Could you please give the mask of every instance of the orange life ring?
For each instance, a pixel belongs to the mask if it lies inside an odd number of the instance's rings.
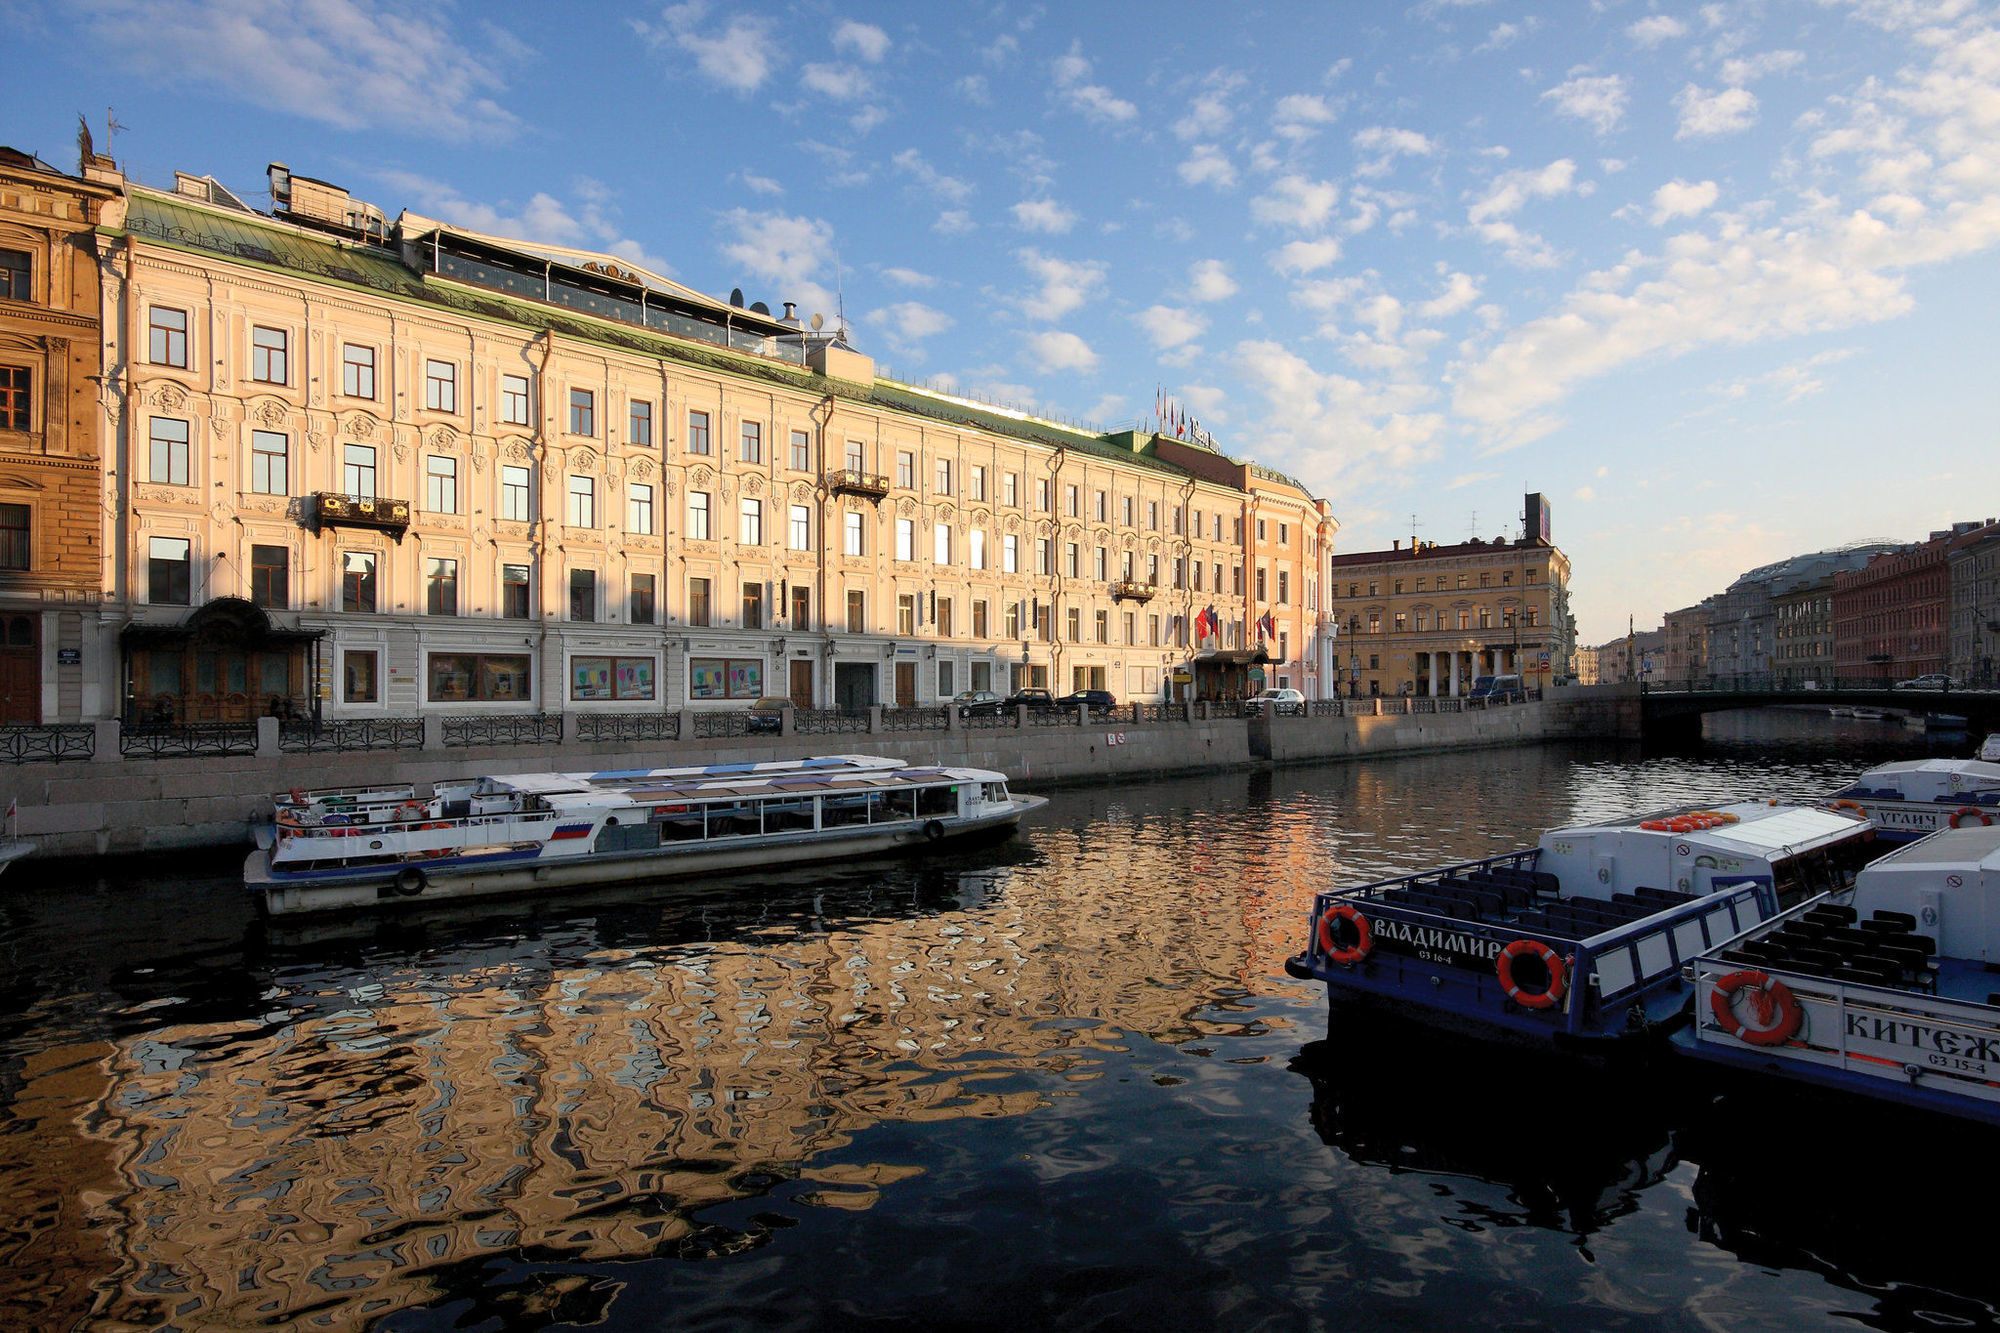
[[[1848,810],[1859,812],[1863,812],[1863,806],[1858,802],[1846,798],[1829,802],[1828,808],[1836,810]]]
[[[295,804],[303,805],[309,803],[306,795],[299,789],[290,789],[288,794],[291,801]]]
[[[1950,816],[1950,827],[1954,829],[1960,828],[1964,820],[1976,817],[1982,827],[1992,826],[1993,820],[1990,812],[1975,807],[1967,806],[1959,809]]]
[[[1758,970],[1746,969],[1729,974],[1716,982],[1711,998],[1711,1007],[1718,1024],[1724,1032],[1754,1046],[1772,1046],[1782,1044],[1796,1035],[1803,1023],[1803,1011],[1790,989],[1783,983]],[[1736,1015],[1733,1002],[1739,994],[1748,995],[1755,1009],[1756,1026],[1745,1025]]]
[[[1642,830],[1664,832],[1669,832],[1673,831],[1666,820],[1647,820],[1638,825]]]
[[[1509,999],[1525,1008],[1534,1009],[1548,1009],[1559,1003],[1567,990],[1567,970],[1563,959],[1547,944],[1532,939],[1516,939],[1502,949],[1496,961],[1496,974]],[[1536,958],[1546,970],[1548,978],[1546,987],[1539,991],[1522,988],[1513,975],[1516,959],[1530,956]]]
[[[1317,931],[1320,949],[1333,962],[1349,966],[1359,963],[1369,955],[1373,947],[1372,930],[1365,916],[1350,903],[1338,903],[1320,918]],[[1339,922],[1349,923],[1356,938],[1351,945],[1341,945],[1335,933],[1335,925]]]
[[[409,822],[423,819],[429,812],[424,805],[414,802],[408,802],[398,808],[395,818],[400,822]]]

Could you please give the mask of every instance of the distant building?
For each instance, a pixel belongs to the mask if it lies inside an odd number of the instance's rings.
[[[1641,632],[1635,632],[1603,644],[1598,649],[1600,682],[1605,683],[1622,683],[1640,681],[1659,683],[1668,679],[1663,673],[1666,657],[1667,635],[1663,628]]]
[[[1800,583],[1773,595],[1774,635],[1773,678],[1779,685],[1831,684],[1835,673],[1833,618],[1834,575],[1829,573],[1810,581]]]
[[[1575,651],[1575,683],[1583,685],[1594,685],[1600,683],[1599,668],[1599,648],[1579,645]]]
[[[1953,539],[1946,554],[1949,574],[1949,643],[1947,672],[1966,682],[1984,685],[2000,684],[2000,524],[1989,518],[1984,524]]]
[[[1774,599],[1779,595],[1842,570],[1859,568],[1876,555],[1896,548],[1896,544],[1876,542],[1795,556],[1751,570],[1738,578],[1724,592],[1703,600],[1707,618],[1707,675],[1765,680],[1776,675],[1778,628]]]
[[[1692,683],[1706,678],[1709,672],[1707,656],[1708,626],[1708,609],[1705,603],[1667,613],[1664,619],[1665,655],[1663,671],[1659,679],[1680,684]]]
[[[1898,680],[1945,671],[1948,652],[1948,628],[1951,579],[1946,557],[1954,540],[1982,527],[1979,523],[1960,523],[1947,530],[1933,532],[1925,542],[1871,558],[1864,567],[1835,573],[1832,603],[1835,667],[1841,678]]]

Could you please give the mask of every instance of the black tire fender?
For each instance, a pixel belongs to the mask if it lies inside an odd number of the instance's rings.
[[[934,843],[942,840],[945,835],[945,830],[942,824],[936,820],[931,820],[924,825],[922,831],[925,838],[929,841]]]

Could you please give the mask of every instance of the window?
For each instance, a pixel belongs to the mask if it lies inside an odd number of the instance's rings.
[[[862,441],[847,440],[844,447],[844,465],[847,470],[853,472],[865,472],[867,467],[866,446]]]
[[[654,698],[655,658],[649,657],[578,656],[570,659],[570,697],[575,700],[648,700]]]
[[[378,556],[373,552],[342,552],[342,578],[341,609],[346,612],[373,613],[377,605],[377,584],[376,580]]]
[[[972,603],[972,636],[976,639],[985,639],[988,635],[988,602],[984,599],[974,599]]]
[[[349,443],[343,447],[342,483],[345,493],[353,498],[373,499],[376,492],[376,447]]]
[[[1100,644],[1109,644],[1109,611],[1099,610],[1095,614],[1095,641]]]
[[[710,496],[704,492],[690,491],[687,497],[687,513],[686,536],[688,540],[703,541],[710,540]]]
[[[1281,522],[1277,524],[1278,530],[1278,541],[1280,545],[1284,545],[1288,544],[1288,523]]]
[[[426,578],[426,614],[440,616],[454,616],[458,614],[458,563],[456,559],[432,558],[427,561]]]
[[[501,403],[501,419],[504,424],[530,425],[529,382],[525,376],[503,375],[500,381]]]
[[[595,528],[595,491],[594,478],[571,475],[568,479],[566,525],[575,528]]]
[[[428,410],[449,413],[456,413],[456,366],[453,362],[427,359],[425,370],[426,406]]]
[[[1069,608],[1066,613],[1066,630],[1067,640],[1074,643],[1082,641],[1081,628],[1081,612],[1079,608]]]
[[[583,436],[595,436],[595,395],[593,390],[573,388],[569,392],[569,410],[568,433]]]
[[[589,569],[571,569],[569,576],[569,621],[582,623],[593,622],[596,618],[597,602],[597,572]]]
[[[1102,522],[1107,520],[1108,508],[1108,497],[1106,492],[1099,490],[1094,493],[1094,516],[1097,521]]]
[[[934,526],[934,565],[947,566],[951,564],[953,553],[952,530],[949,524],[939,523]]]
[[[741,627],[747,629],[759,629],[763,627],[764,615],[764,584],[760,581],[744,581],[741,590]]]
[[[1018,503],[1018,474],[1009,472],[1003,475],[1003,496],[1002,503],[1009,507],[1016,507]]]
[[[426,506],[432,513],[453,514],[458,513],[457,490],[457,460],[451,457],[430,455],[426,459]]]
[[[1129,496],[1123,498],[1122,504],[1123,508],[1123,525],[1129,527],[1134,525],[1134,509],[1135,501],[1133,497]]]
[[[1186,515],[1184,510],[1177,505],[1172,511],[1172,530],[1175,535],[1183,535]]]
[[[183,420],[153,417],[150,426],[150,480],[156,483],[189,485],[189,424]],[[19,428],[26,428],[26,423],[23,418]]]
[[[1172,585],[1176,589],[1182,589],[1186,588],[1185,573],[1185,557],[1175,557],[1173,562]]]
[[[1256,535],[1259,543],[1263,543],[1266,539],[1267,532],[1266,527],[1266,520],[1260,518],[1256,522]]]
[[[953,634],[953,606],[950,597],[938,597],[935,602],[935,613],[934,617],[936,636],[942,638],[950,638]]]
[[[1160,616],[1152,613],[1148,618],[1148,644],[1155,647],[1160,646]]]
[[[343,669],[343,701],[349,703],[372,703],[378,700],[377,671],[377,653],[373,651],[344,650],[342,659]]]
[[[788,544],[790,549],[802,551],[811,549],[810,534],[810,510],[808,506],[800,505],[790,505],[788,513]]]
[[[24,302],[32,300],[32,262],[29,253],[8,249],[0,249],[0,297]]]
[[[1402,612],[1395,612],[1392,617],[1392,632],[1401,633],[1407,629],[1407,621],[1406,614]]]
[[[1017,602],[1010,602],[1005,605],[1004,618],[1004,637],[1012,639],[1021,637],[1021,604]]]
[[[254,381],[283,385],[288,383],[288,334],[282,330],[258,326],[252,329],[252,366],[251,377]]]
[[[1157,501],[1147,501],[1147,529],[1153,531],[1159,531],[1159,505]]]
[[[149,361],[154,364],[185,368],[187,364],[187,314],[184,310],[154,306],[149,308]]]
[[[25,570],[31,568],[30,531],[30,507],[23,504],[0,504],[0,569]]]
[[[914,519],[897,518],[895,522],[895,560],[902,562],[914,561]]]
[[[861,633],[866,632],[865,593],[862,589],[848,590],[846,597],[847,611],[847,628],[849,633]]]
[[[792,628],[800,630],[809,629],[811,624],[811,590],[803,586],[793,586],[790,591],[791,596],[790,623]]]
[[[1012,534],[1004,534],[1002,540],[1002,568],[1004,573],[1019,573],[1019,556],[1018,537]]]
[[[744,420],[741,424],[740,441],[740,461],[751,463],[762,463],[762,446],[761,423]]]
[[[809,471],[811,466],[810,435],[805,431],[795,430],[790,433],[790,466],[793,471]]]
[[[986,467],[974,465],[970,468],[969,477],[969,497],[976,501],[983,501],[987,498],[986,493]]]
[[[1136,645],[1136,616],[1134,612],[1128,611],[1123,613],[1123,642],[1129,645]]]
[[[1491,574],[1487,571],[1481,571],[1478,577],[1478,587],[1485,588],[1491,586]]]
[[[1204,591],[1204,564],[1197,560],[1192,566],[1193,582],[1194,591]]]
[[[252,431],[252,470],[251,485],[253,493],[275,495],[288,495],[288,437],[282,433],[262,431]]]
[[[1036,509],[1040,512],[1050,512],[1050,482],[1044,478],[1036,481]]]
[[[523,522],[530,521],[532,516],[531,501],[531,470],[526,466],[503,465],[501,469],[502,490],[501,495],[501,519]]]
[[[985,533],[982,529],[972,529],[969,533],[969,557],[968,562],[971,569],[984,571],[987,567]]]
[[[1232,594],[1239,596],[1243,594],[1243,571],[1241,566],[1232,566]]]
[[[1079,489],[1076,485],[1070,484],[1065,486],[1065,515],[1073,517],[1079,516]]]
[[[1159,556],[1155,554],[1149,554],[1147,558],[1147,582],[1150,587],[1159,587]]]
[[[628,532],[639,535],[652,535],[654,531],[654,493],[652,485],[647,483],[631,483],[628,487]]]
[[[746,546],[762,546],[762,500],[744,497],[740,503],[739,544]]]
[[[914,477],[915,465],[913,452],[899,451],[897,455],[896,485],[901,488],[914,489],[915,484]]]
[[[528,702],[532,699],[530,657],[525,654],[450,654],[434,653],[427,660],[428,699],[433,702],[486,701]]]
[[[1538,625],[1538,608],[1529,607],[1525,609],[1523,616],[1525,626],[1534,627]]]
[[[1379,634],[1381,630],[1381,616],[1379,612],[1371,612],[1368,617],[1368,625],[1367,632],[1372,635]]]
[[[1093,576],[1096,580],[1101,582],[1106,580],[1108,576],[1108,553],[1105,547],[1100,546],[1093,549]]]
[[[940,661],[938,665],[937,678],[937,696],[941,699],[950,699],[954,693],[954,664],[949,661]]]
[[[755,699],[762,696],[764,663],[761,658],[734,659],[690,658],[689,663],[689,697],[693,699]]]
[[[1078,543],[1068,542],[1064,546],[1065,562],[1064,568],[1066,576],[1073,579],[1080,576],[1080,555]]]
[[[915,631],[915,597],[911,594],[899,594],[897,601],[897,633],[906,636],[913,635]]]
[[[633,625],[649,625],[655,623],[656,607],[655,592],[656,582],[655,575],[648,573],[635,573],[630,575],[628,602],[628,620]]]
[[[688,418],[686,453],[696,455],[706,455],[711,452],[710,441],[710,424],[709,413],[702,411],[689,411]]]
[[[1053,557],[1051,540],[1047,538],[1036,538],[1036,574],[1047,577],[1053,574]]]
[[[1478,611],[1478,628],[1483,629],[1492,629],[1492,608],[1482,607]]]
[[[251,599],[254,605],[267,609],[286,609],[289,604],[288,573],[288,551],[284,546],[252,545],[251,550]]]
[[[711,618],[711,584],[708,578],[690,577],[689,582],[688,609],[688,623],[692,626],[709,626]]]
[[[628,403],[628,442],[639,447],[651,447],[653,440],[653,426],[652,405],[649,401],[634,399]]]
[[[865,543],[864,517],[859,511],[845,511],[843,518],[843,549],[845,554],[851,556],[859,556],[866,554]]]
[[[1277,601],[1281,604],[1289,604],[1289,571],[1279,570],[1277,578]]]
[[[530,570],[527,565],[502,565],[502,617],[510,619],[529,619],[531,615],[530,590]]]
[[[952,495],[952,462],[944,457],[935,460],[933,493],[940,495]]]

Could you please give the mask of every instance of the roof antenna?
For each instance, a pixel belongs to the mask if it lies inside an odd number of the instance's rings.
[[[1476,538],[1478,530],[1477,523],[1477,512],[1475,508],[1471,513],[1469,527],[1469,538]]]
[[[844,318],[844,271],[841,264],[838,248],[836,243],[834,255],[836,270],[836,296],[837,300],[836,321],[838,326],[837,339],[843,343],[847,342],[848,329]]]

